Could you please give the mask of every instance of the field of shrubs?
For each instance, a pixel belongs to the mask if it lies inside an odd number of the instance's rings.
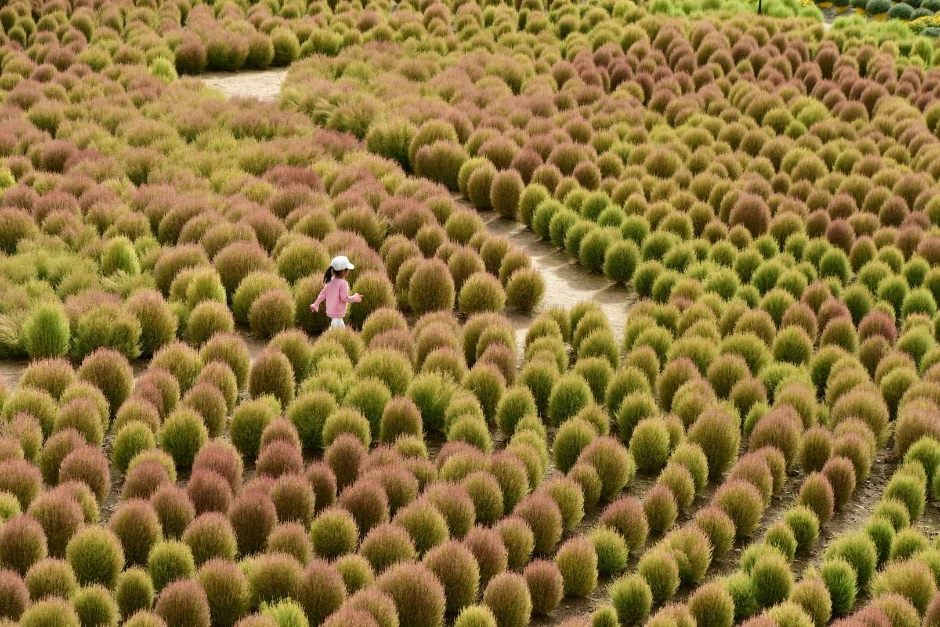
[[[736,627],[940,627],[940,43],[928,14],[881,22],[851,16],[825,28],[817,7],[793,0],[765,0],[759,17],[754,4],[708,0],[514,0],[215,0],[11,0],[0,7],[0,627]],[[224,96],[201,81],[207,73],[271,69],[287,70],[279,102]],[[309,307],[324,286],[324,271],[337,254],[353,260],[349,291],[362,294],[339,329]],[[615,286],[624,320],[590,299],[575,303],[580,282]],[[570,264],[562,283],[534,252],[534,239]]]

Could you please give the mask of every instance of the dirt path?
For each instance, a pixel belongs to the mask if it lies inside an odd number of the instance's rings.
[[[511,244],[527,253],[532,258],[533,266],[542,276],[546,285],[546,291],[542,302],[536,312],[553,307],[569,308],[581,301],[593,301],[598,304],[607,317],[619,342],[622,338],[629,308],[637,301],[635,292],[612,282],[601,275],[588,273],[575,260],[529,231],[520,223],[505,219],[492,212],[480,213],[490,233],[506,237]],[[523,337],[531,322],[531,317],[514,314],[507,314],[517,332],[517,336]]]
[[[206,85],[218,89],[227,97],[253,97],[263,101],[274,101],[278,100],[282,86],[287,74],[287,69],[278,69],[249,72],[225,73],[212,73],[203,75],[201,79]]]

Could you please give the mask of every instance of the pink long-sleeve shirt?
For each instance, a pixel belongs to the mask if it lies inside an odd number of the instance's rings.
[[[361,302],[361,295],[357,294],[349,295],[349,286],[346,280],[339,278],[334,278],[324,286],[311,307],[314,312],[319,311],[319,307],[321,303],[326,302],[326,313],[329,318],[345,318],[348,302]]]

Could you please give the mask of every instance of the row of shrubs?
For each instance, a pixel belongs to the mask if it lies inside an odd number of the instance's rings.
[[[807,477],[795,507],[742,559],[770,578],[802,547],[811,546],[820,525],[868,474],[874,449],[884,438],[889,412],[857,357],[846,355],[828,364],[825,410],[815,404],[810,379],[790,378],[771,390],[772,410],[745,411],[717,367],[701,372],[690,358],[669,359],[661,372],[653,347],[631,342],[622,371],[616,343],[611,366],[609,326],[596,305],[584,304],[569,313],[553,310],[536,319],[525,340],[526,361],[516,376],[515,338],[508,323],[487,313],[472,317],[461,331],[451,314],[428,314],[414,326],[414,341],[400,312],[384,308],[365,321],[362,334],[333,329],[311,344],[303,333],[284,332],[252,362],[244,342],[233,335],[217,334],[199,351],[178,342],[163,348],[135,385],[127,361],[113,350],[89,355],[76,375],[64,360],[37,362],[24,373],[21,387],[4,401],[2,412],[10,421],[8,445],[14,453],[2,482],[16,525],[0,528],[0,557],[22,577],[65,568],[42,560],[46,550],[2,552],[5,536],[22,526],[15,514],[43,497],[42,484],[71,486],[83,493],[72,510],[90,524],[111,487],[107,461],[98,447],[109,424],[116,433],[110,461],[126,472],[120,505],[108,523],[118,540],[87,568],[107,573],[118,545],[125,559],[147,568],[114,573],[114,584],[77,573],[82,524],[56,528],[56,543],[80,584],[112,585],[146,578],[201,617],[198,588],[156,583],[162,568],[198,579],[209,563],[270,549],[272,535],[292,557],[253,558],[247,572],[248,593],[280,573],[292,581],[304,565],[355,552],[377,572],[421,553],[418,537],[461,538],[482,572],[493,542],[472,536],[474,521],[495,526],[502,539],[528,528],[520,546],[504,545],[507,566],[514,549],[522,575],[508,576],[481,577],[485,604],[495,614],[533,611],[550,612],[560,594],[588,594],[600,575],[616,575],[650,536],[666,536],[640,558],[639,574],[618,579],[610,588],[615,615],[639,622],[654,605],[667,601],[679,586],[699,583],[715,555],[755,531],[765,503],[783,484],[788,463],[820,471]],[[687,526],[670,533],[680,502],[691,503],[698,486],[720,477],[736,456],[739,427],[753,452],[738,461],[707,507]],[[655,416],[638,421],[629,433],[629,451],[605,435],[619,397],[618,428],[624,434],[624,406],[645,399],[677,414],[674,422]],[[895,443],[916,442],[933,423],[923,419],[931,404],[913,397],[901,407]],[[657,470],[668,454],[670,462],[643,502],[618,496],[637,466],[643,473]],[[608,501],[595,532],[565,541],[552,563],[526,557],[553,554],[564,534],[600,501]],[[568,477],[542,483],[550,456],[544,420],[558,427],[551,455]],[[432,462],[427,457],[423,431],[444,431],[449,441]],[[293,599],[308,617],[326,611],[288,586],[274,596]],[[708,612],[717,588],[711,583],[691,597],[689,612]],[[896,353],[881,360],[879,378],[904,367],[909,357]],[[658,315],[668,325],[670,305],[639,304],[637,316]],[[489,427],[493,422],[510,442],[502,452],[494,452]],[[730,401],[708,403],[713,381],[721,380]],[[142,517],[158,521],[162,534],[141,537]],[[306,468],[302,449],[324,449],[323,460]],[[258,476],[242,486],[243,459],[253,460]],[[453,592],[448,583],[432,612],[446,612]],[[37,542],[42,525],[8,538]],[[185,490],[172,485],[177,471],[191,469]],[[888,485],[888,499],[907,490],[900,478]],[[901,515],[889,505],[879,506],[876,516]],[[617,375],[595,391],[598,382],[617,365]],[[566,342],[577,357],[570,374],[568,368]],[[213,439],[225,432],[232,407],[229,442]],[[409,568],[401,577],[431,581]],[[250,397],[237,404],[238,390],[247,387]],[[48,505],[59,522],[63,506]],[[504,586],[512,602],[497,601]],[[813,426],[820,415],[838,439],[826,427]],[[747,374],[725,360],[724,369]],[[454,364],[472,368],[462,376]],[[683,420],[691,421],[686,443]],[[409,374],[421,362],[423,375]],[[734,416],[749,416],[741,428]],[[437,523],[427,520],[437,507]]]
[[[901,350],[876,358],[872,374],[855,356],[834,359],[822,371],[826,406],[815,407],[813,387],[806,381],[791,381],[780,388],[769,413],[763,401],[742,427],[754,451],[741,459],[712,499],[721,507],[736,504],[730,512],[735,523],[746,523],[745,529],[756,529],[764,503],[782,483],[788,463],[797,465],[807,474],[794,505],[765,530],[763,540],[746,548],[741,555],[741,570],[693,591],[687,606],[666,605],[651,621],[675,621],[676,612],[685,613],[700,622],[728,627],[765,611],[755,620],[780,624],[826,625],[832,617],[851,613],[857,596],[870,593],[878,610],[887,612],[892,624],[917,624],[935,592],[936,569],[928,541],[912,525],[923,513],[928,491],[934,492],[938,445],[933,427],[939,415],[932,391],[932,369],[921,383],[911,356]],[[809,554],[829,519],[841,510],[870,473],[875,453],[887,440],[888,424],[895,417],[894,455],[905,462],[885,485],[883,498],[864,530],[846,532],[831,543],[819,570],[810,570],[795,584],[789,565],[796,557]],[[711,562],[709,544],[700,544],[701,561],[694,565],[656,546],[640,559],[638,574],[618,579],[610,588],[612,602],[620,605],[618,614],[640,622],[658,605],[667,601],[694,573],[699,581]],[[678,485],[668,467],[658,480],[675,494],[694,496],[694,481],[687,490],[672,488]],[[708,370],[708,384],[693,381],[697,400],[719,380],[717,364]],[[713,546],[730,547],[736,526],[726,522],[726,534],[711,532]],[[714,507],[699,511],[692,527],[707,519],[714,530]],[[893,396],[887,380],[908,379],[900,396]],[[668,451],[669,432],[660,425],[661,452]],[[685,421],[685,410],[673,400],[672,411]],[[637,328],[656,323],[653,318],[639,318]],[[778,457],[776,473],[768,462]],[[631,440],[631,450],[636,457],[639,450]],[[875,578],[876,567],[888,566]],[[664,420],[646,418],[641,424]],[[652,441],[645,431],[641,441]],[[657,469],[666,457],[657,457]],[[759,455],[772,450],[772,458]]]
[[[635,25],[603,27],[620,29],[621,41],[586,49],[566,40],[567,57],[520,61],[504,49],[419,57],[390,67],[378,60],[384,49],[357,48],[298,64],[289,77],[283,101],[329,128],[343,128],[366,138],[369,148],[461,193],[475,205],[521,221],[589,269],[621,282],[630,281],[644,262],[663,264],[681,274],[696,259],[704,260],[711,245],[729,239],[739,251],[756,245],[767,262],[771,256],[789,267],[800,267],[809,278],[833,278],[846,286],[869,260],[901,252],[903,264],[917,253],[931,264],[937,209],[931,199],[936,180],[936,70],[925,71],[910,58],[932,59],[929,40],[903,40],[904,51],[844,40],[805,42],[776,23],[742,21],[731,27],[702,20],[692,27],[651,17]],[[912,150],[896,140],[903,132],[922,139]],[[324,90],[336,111],[345,111],[340,118],[322,110]],[[398,47],[397,56],[409,57],[407,46]],[[854,27],[837,31],[851,40]],[[380,115],[384,107],[398,116]]]
[[[178,74],[197,74],[206,71],[230,71],[286,66],[298,59],[320,54],[333,55],[349,47],[403,41],[422,49],[438,50],[451,48],[427,41],[432,37],[441,39],[455,36],[472,45],[488,40],[483,22],[508,23],[514,12],[507,6],[489,6],[478,16],[461,6],[451,7],[444,3],[400,3],[392,13],[389,3],[371,3],[365,8],[349,3],[322,2],[311,3],[229,4],[224,7],[201,3],[168,3],[159,7],[106,5],[73,7],[64,3],[48,2],[36,12],[27,2],[15,2],[5,6],[0,22],[5,40],[24,47],[47,46],[43,51],[59,66],[76,60],[100,71],[114,64],[146,64],[154,74],[171,81]],[[601,14],[613,12],[634,21],[644,13],[632,3],[620,2],[580,9],[557,2],[548,10],[538,2],[526,8],[527,14],[523,24],[512,28],[533,36],[549,33],[557,37],[591,30]],[[798,13],[819,20],[818,13],[812,14],[779,1],[767,10],[780,18]],[[653,14],[677,12],[655,3],[648,8]],[[725,13],[731,14],[735,7],[725,7]],[[49,43],[57,44],[49,55]]]
[[[120,614],[132,624],[151,624],[157,617],[172,625],[232,624],[253,610],[279,621],[300,615],[316,625],[329,616],[335,625],[364,624],[361,612],[400,615],[400,625],[437,625],[446,612],[525,626],[531,613],[550,613],[564,595],[584,596],[596,586],[598,561],[595,545],[627,551],[618,534],[570,538],[555,552],[564,531],[574,528],[587,510],[616,497],[634,474],[629,452],[612,438],[600,438],[583,449],[569,475],[542,483],[550,461],[546,433],[528,386],[504,388],[503,372],[515,379],[515,340],[508,322],[489,313],[473,316],[461,330],[452,314],[432,313],[417,321],[415,346],[401,313],[385,308],[368,317],[360,333],[331,329],[312,344],[301,331],[285,331],[252,361],[244,341],[231,334],[215,334],[199,351],[181,342],[164,346],[136,382],[126,358],[105,348],[87,356],[77,373],[61,358],[35,362],[24,372],[19,389],[3,395],[6,456],[0,490],[5,496],[0,541],[4,617],[27,625],[116,623]],[[587,304],[572,312],[553,311],[540,320],[559,331],[532,339],[528,364],[559,368],[557,348],[565,349],[560,327],[583,332],[584,317],[600,312]],[[109,460],[124,475],[119,504],[105,521],[98,520],[112,486],[102,433],[114,433]],[[431,461],[423,430],[446,430],[449,441]],[[488,425],[496,416],[511,442],[493,453]],[[465,377],[453,378],[447,362],[462,363],[466,355],[473,367]],[[306,465],[302,449],[324,449],[322,460]],[[425,374],[410,375],[412,361],[425,351]],[[420,612],[411,606],[416,595],[431,594]],[[565,404],[561,384],[550,394],[554,405]],[[254,466],[254,477],[243,483],[245,460]]]
[[[280,112],[275,106],[205,101],[196,85],[165,86],[132,65],[110,78],[69,69],[36,80],[27,66],[20,69],[24,79],[11,93],[0,128],[5,160],[0,211],[0,280],[8,297],[0,306],[0,353],[5,357],[45,358],[67,356],[79,361],[98,348],[111,348],[131,359],[149,356],[177,337],[200,345],[214,333],[245,326],[265,340],[296,325],[313,334],[324,331],[328,319],[307,309],[322,286],[321,275],[333,254],[347,254],[357,265],[352,285],[366,296],[363,303],[352,308],[351,323],[357,327],[375,309],[394,305],[418,315],[428,311],[457,309],[466,314],[510,308],[529,313],[543,297],[544,283],[527,255],[500,237],[489,236],[479,216],[455,203],[446,190],[407,175],[396,165],[365,153],[359,143],[335,133],[317,131],[303,117]],[[124,93],[123,80],[149,99],[146,114],[135,109],[129,100],[98,105],[99,81]],[[62,94],[39,89],[47,79],[60,89],[82,83],[87,89],[69,105],[87,112],[82,122],[65,121]],[[94,136],[99,148],[82,148],[86,134]],[[8,69],[27,57],[7,56]],[[106,121],[110,115],[125,120],[117,126]]]

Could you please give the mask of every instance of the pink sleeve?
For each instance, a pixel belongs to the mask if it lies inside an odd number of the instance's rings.
[[[319,306],[324,300],[326,296],[327,284],[321,290],[318,296],[314,302],[311,306],[311,309],[316,312],[319,310]]]
[[[341,302],[345,303],[354,302],[360,302],[362,297],[357,294],[350,296],[349,293],[349,286],[347,282],[343,281],[340,286],[339,294],[339,298]]]

